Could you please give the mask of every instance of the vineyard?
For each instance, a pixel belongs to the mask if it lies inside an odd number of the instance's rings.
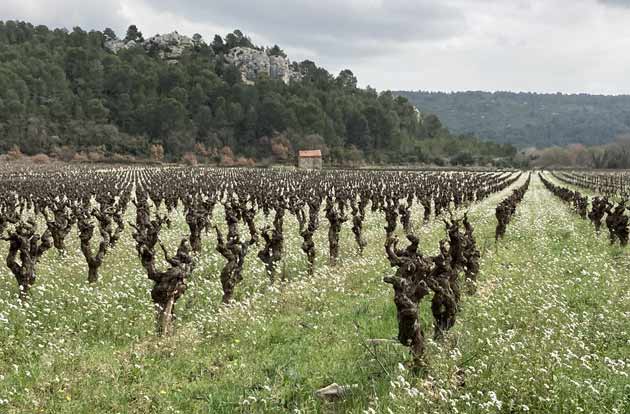
[[[177,167],[41,167],[1,167],[0,176],[0,253],[6,264],[0,271],[0,413],[136,413],[329,412],[384,413],[449,412],[630,413],[630,308],[627,198],[630,194],[630,178],[623,172],[323,171],[319,172]]]

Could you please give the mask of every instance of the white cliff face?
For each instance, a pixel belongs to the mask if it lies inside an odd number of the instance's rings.
[[[116,39],[107,39],[104,44],[104,47],[110,51],[115,54],[124,49],[128,49],[133,47],[137,47],[139,45],[135,41],[131,40],[125,44],[124,40]]]
[[[288,59],[281,56],[269,56],[270,62],[270,77],[273,79],[278,79],[288,84],[291,78],[290,63]]]
[[[170,61],[179,59],[187,49],[192,48],[194,44],[192,39],[186,36],[180,35],[177,31],[170,33],[161,35],[159,34],[148,39],[141,43],[136,42],[132,40],[128,42],[118,39],[107,39],[104,44],[105,48],[113,53],[117,53],[121,50],[142,46],[147,52],[152,51],[156,53],[161,58]]]
[[[271,65],[269,57],[264,51],[257,50],[251,48],[237,47],[230,50],[225,56],[226,63],[233,64],[241,73],[242,81],[252,85],[261,74],[265,74],[271,78]]]
[[[271,79],[280,80],[287,84],[291,81],[300,80],[302,75],[292,69],[288,58],[280,56],[269,56],[267,51],[244,47],[237,47],[230,50],[224,57],[227,63],[235,65],[241,73],[242,81],[247,84],[253,84],[262,75]],[[146,52],[155,54],[170,63],[176,63],[186,50],[195,46],[192,39],[176,32],[154,36],[140,43],[133,41],[126,42],[118,39],[106,39],[104,45],[106,49],[115,54],[122,50],[141,46]]]
[[[271,56],[265,51],[249,48],[237,47],[230,50],[225,59],[227,63],[235,65],[241,73],[242,81],[248,84],[252,84],[258,79],[260,75],[264,75],[271,79],[280,80],[288,84],[290,80],[297,79],[298,75],[291,70],[289,59],[281,56]]]
[[[186,50],[192,48],[194,44],[192,39],[186,36],[180,35],[177,31],[167,34],[159,35],[159,34],[148,39],[143,43],[143,47],[148,51],[155,50],[159,57],[166,60],[176,60],[180,58]]]

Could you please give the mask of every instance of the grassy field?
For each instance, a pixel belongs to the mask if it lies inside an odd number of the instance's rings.
[[[628,250],[608,245],[606,230],[600,235],[549,192],[533,174],[531,185],[499,246],[494,245],[494,208],[512,189],[506,190],[468,208],[482,255],[478,294],[465,298],[455,327],[440,344],[429,340],[426,370],[418,373],[409,369],[410,356],[405,348],[395,345],[367,346],[366,338],[395,338],[397,326],[391,287],[381,279],[392,272],[383,251],[383,215],[370,212],[364,226],[369,244],[363,257],[358,256],[348,224],[342,232],[342,262],[335,269],[327,266],[325,219],[316,236],[318,259],[316,275],[308,277],[295,221],[287,215],[285,235],[286,256],[281,268],[286,280],[269,287],[262,264],[251,251],[246,263],[245,280],[237,288],[237,302],[229,306],[220,306],[221,288],[217,277],[224,260],[214,251],[215,241],[211,236],[204,237],[204,250],[188,291],[178,303],[176,335],[162,340],[154,336],[153,310],[148,291],[151,285],[139,263],[129,233],[106,258],[97,287],[87,285],[87,271],[74,231],[65,258],[50,250],[38,268],[38,279],[28,305],[18,304],[16,283],[4,265],[0,273],[0,413],[314,413],[490,413],[630,413],[630,259]],[[440,220],[423,226],[416,222],[423,252],[434,254],[445,231]],[[320,401],[312,392],[334,382],[352,387],[346,398],[337,402]],[[181,212],[163,239],[174,247],[187,229]],[[425,330],[431,337],[431,317],[427,302],[422,311]],[[524,176],[512,188],[524,183]]]

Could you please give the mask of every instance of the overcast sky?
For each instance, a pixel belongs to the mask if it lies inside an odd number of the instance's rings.
[[[238,28],[260,45],[280,44],[293,60],[311,59],[335,74],[347,67],[357,75],[362,86],[370,85],[378,89],[435,90],[447,91],[470,90],[501,90],[546,92],[630,94],[630,0],[288,0],[0,0],[0,20],[18,19],[52,27],[72,27],[78,25],[87,30],[110,27],[123,36],[128,24],[136,24],[146,37],[175,30],[188,35],[199,33],[207,40],[211,40],[215,33],[224,34]]]

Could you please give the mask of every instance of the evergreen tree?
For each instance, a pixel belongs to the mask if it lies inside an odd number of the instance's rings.
[[[126,33],[125,42],[134,41],[138,43],[140,43],[144,41],[143,35],[142,34],[135,25],[130,25]]]

